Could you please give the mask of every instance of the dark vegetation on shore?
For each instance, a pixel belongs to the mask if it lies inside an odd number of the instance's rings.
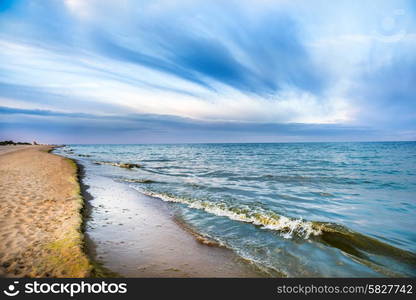
[[[108,269],[104,267],[102,262],[97,259],[96,249],[95,251],[96,246],[94,243],[89,237],[86,231],[86,221],[91,218],[91,210],[92,208],[89,202],[92,198],[92,195],[87,191],[89,186],[82,181],[85,176],[85,170],[83,166],[75,160],[71,160],[75,165],[77,169],[77,178],[80,189],[80,194],[83,200],[83,205],[81,209],[82,220],[81,227],[81,231],[83,234],[84,239],[83,250],[87,255],[92,268],[91,272],[89,277],[94,278],[118,278],[122,277],[121,275]]]
[[[7,141],[0,141],[0,146],[9,145],[31,145],[31,143],[25,142],[15,142],[11,140]]]

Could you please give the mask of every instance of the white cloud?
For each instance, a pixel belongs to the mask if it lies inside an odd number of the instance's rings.
[[[241,92],[207,76],[198,76],[217,90],[213,91],[186,79],[138,64],[102,56],[90,44],[75,45],[77,53],[51,51],[4,39],[0,41],[2,64],[2,69],[8,73],[4,80],[9,83],[23,84],[51,91],[71,99],[92,99],[97,102],[118,105],[134,112],[178,116],[211,121],[232,121],[290,123],[341,123],[354,122],[359,106],[357,102],[347,96],[356,83],[356,79],[364,71],[387,64],[393,55],[401,52],[400,45],[407,45],[406,49],[414,49],[416,34],[401,30],[389,35],[366,29],[366,20],[351,19],[351,11],[337,10],[343,17],[337,24],[337,16],[324,11],[320,12],[321,20],[317,20],[315,15],[306,14],[304,4],[300,14],[306,21],[302,28],[308,53],[319,68],[320,72],[330,79],[330,86],[322,93],[308,92],[289,85],[284,86],[272,95],[262,96]],[[65,4],[71,14],[80,20],[78,31],[103,30],[128,49],[135,50],[139,53],[154,54],[157,45],[142,42],[139,35],[145,34],[137,28],[141,14],[150,13],[160,17],[168,16],[172,10],[185,12],[180,14],[181,20],[199,34],[214,40],[226,48],[235,60],[256,75],[273,68],[278,68],[283,64],[291,64],[290,59],[278,63],[271,54],[270,64],[265,60],[258,63],[261,59],[228,37],[236,32],[227,32],[228,15],[206,15],[205,19],[186,13],[186,7],[197,5],[192,1],[184,1],[180,7],[175,1],[141,2],[94,0],[65,0]],[[291,1],[265,1],[260,4],[253,5],[245,0],[240,12],[256,18],[272,9],[280,10],[291,6]],[[257,36],[249,35],[247,41],[255,46]],[[230,14],[236,23],[240,22],[239,15]],[[83,106],[73,108],[75,112],[83,112]],[[175,15],[164,24],[175,21]],[[162,18],[153,20],[155,27],[158,20],[166,21]],[[138,16],[136,20],[130,16],[134,12]],[[362,10],[360,17],[369,13]],[[292,10],[300,3],[294,2]],[[385,26],[391,26],[387,18]],[[126,30],[120,30],[127,23]],[[262,30],[272,30],[266,26]],[[55,110],[61,109],[57,104]],[[178,92],[185,91],[190,95]],[[217,22],[211,22],[214,17]]]
[[[351,110],[344,99],[335,97],[326,99],[320,99],[313,94],[287,87],[267,99],[259,96],[245,94],[234,89],[213,81],[209,83],[221,93],[210,91],[188,81],[138,65],[115,61],[97,56],[68,57],[64,54],[55,53],[32,46],[0,41],[4,51],[2,55],[8,60],[7,67],[11,74],[19,73],[19,78],[8,77],[10,81],[18,83],[23,80],[25,84],[73,99],[90,99],[99,103],[112,104],[127,108],[136,113],[157,114],[185,117],[201,120],[212,121],[236,121],[284,123],[288,122],[309,123],[332,123],[348,121],[351,117]],[[181,89],[197,96],[186,95],[167,90],[153,89],[146,86],[154,83],[172,89]],[[74,107],[74,112],[83,112],[83,107]],[[119,78],[127,78],[126,83]],[[61,110],[57,105],[54,110]]]

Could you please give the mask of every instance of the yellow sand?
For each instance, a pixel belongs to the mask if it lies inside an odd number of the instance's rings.
[[[82,249],[83,237],[80,231],[82,220],[80,211],[83,203],[79,191],[75,164],[70,160],[62,157],[47,153],[52,148],[49,146],[0,146],[0,276],[13,277],[86,277],[90,275],[92,267]]]

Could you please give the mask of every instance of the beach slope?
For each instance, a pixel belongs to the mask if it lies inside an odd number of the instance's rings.
[[[82,220],[81,211],[83,204],[77,179],[77,168],[74,162],[68,159],[48,153],[52,146],[2,146],[0,152],[0,277],[89,277],[92,268],[90,263],[83,251],[83,237],[81,231]]]

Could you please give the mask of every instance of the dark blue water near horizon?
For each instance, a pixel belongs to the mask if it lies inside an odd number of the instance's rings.
[[[98,174],[126,184],[141,192],[170,203],[180,219],[199,233],[215,240],[268,271],[290,276],[416,276],[416,223],[415,219],[416,199],[416,142],[338,142],[330,143],[213,144],[143,145],[71,145],[55,150],[55,152],[79,160],[91,175]],[[120,168],[120,163],[140,164],[140,168]]]

